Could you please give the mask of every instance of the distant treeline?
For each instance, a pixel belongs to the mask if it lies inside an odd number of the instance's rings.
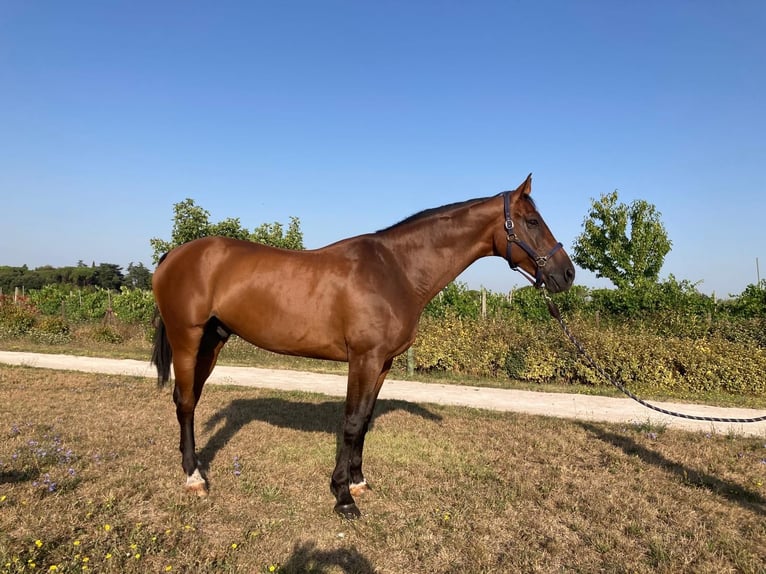
[[[44,266],[30,269],[25,265],[20,267],[6,266],[0,266],[0,288],[3,294],[10,295],[18,288],[26,291],[41,288],[47,285],[55,284],[70,285],[80,287],[98,287],[111,290],[118,290],[122,287],[145,289],[150,289],[152,273],[141,263],[136,264],[130,263],[125,274],[122,267],[116,264],[105,263],[86,265],[80,260],[77,265],[62,267]]]

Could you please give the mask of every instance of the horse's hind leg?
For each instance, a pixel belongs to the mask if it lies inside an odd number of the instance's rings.
[[[176,378],[173,397],[176,405],[176,412],[180,430],[180,449],[182,456],[182,466],[187,476],[186,489],[201,496],[208,495],[207,482],[200,470],[200,465],[196,453],[194,430],[194,412],[201,395],[202,389],[216,362],[219,352],[228,338],[228,333],[222,330],[217,322],[209,322],[199,335],[199,329],[195,329],[196,333],[189,332],[188,337],[190,343],[195,337],[199,337],[197,346],[189,345],[181,347],[182,351],[174,354],[173,360]]]

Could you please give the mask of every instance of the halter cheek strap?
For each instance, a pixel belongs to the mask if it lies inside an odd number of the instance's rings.
[[[563,247],[562,243],[558,243],[544,256],[537,255],[533,249],[523,240],[516,235],[513,221],[511,217],[510,204],[510,197],[511,191],[503,193],[504,201],[504,213],[505,221],[504,225],[507,235],[506,258],[511,269],[519,272],[532,283],[537,288],[541,287],[543,283],[542,278],[542,270],[545,266],[549,258],[553,256],[557,251]],[[517,244],[532,260],[535,263],[536,269],[534,278],[519,266],[513,263],[512,256],[512,244]]]

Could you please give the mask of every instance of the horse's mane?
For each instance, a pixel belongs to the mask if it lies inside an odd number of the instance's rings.
[[[479,202],[484,201],[489,198],[485,197],[483,198],[477,198],[445,205],[438,207],[426,209],[416,213],[388,227],[379,230],[377,233],[389,231],[398,227],[402,226],[446,212],[461,208]],[[537,209],[534,200],[528,195],[523,195],[535,210]],[[499,195],[509,192],[501,192]]]
[[[474,199],[449,204],[438,207],[426,209],[416,213],[390,226],[380,230],[377,232],[386,232],[398,227],[402,226],[450,211],[466,206],[486,200],[488,198],[476,198]]]

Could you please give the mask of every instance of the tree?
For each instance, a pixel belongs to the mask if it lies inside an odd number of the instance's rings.
[[[125,275],[124,284],[129,287],[135,289],[151,289],[151,283],[152,273],[140,262],[135,266],[131,261],[127,268],[127,274]]]
[[[174,214],[173,227],[169,241],[158,238],[149,239],[153,250],[153,261],[156,265],[163,254],[182,244],[202,237],[216,235],[258,242],[278,247],[293,249],[303,249],[303,238],[298,217],[291,217],[291,222],[285,234],[281,223],[263,224],[251,233],[241,225],[239,218],[228,218],[216,223],[210,223],[210,213],[200,206],[196,205],[193,199],[188,198],[173,205]]]
[[[660,219],[661,215],[654,206],[643,200],[637,200],[628,205],[618,202],[618,191],[602,195],[599,200],[591,199],[591,208],[583,223],[584,231],[575,239],[572,260],[582,268],[595,272],[597,277],[606,277],[618,288],[639,287],[656,283],[665,257],[670,250],[672,244]]]
[[[121,266],[115,264],[105,263],[101,263],[96,267],[94,268],[92,278],[92,285],[102,287],[100,288],[111,290],[118,290],[123,284],[124,278]]]
[[[265,223],[254,229],[249,239],[256,242],[282,248],[298,250],[303,249],[303,235],[300,229],[300,220],[296,217],[290,217],[290,223],[286,232],[281,224],[277,222],[271,224]]]

